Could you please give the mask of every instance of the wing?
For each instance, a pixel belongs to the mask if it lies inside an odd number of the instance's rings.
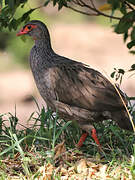
[[[56,95],[58,100],[63,103],[65,103],[71,106],[79,107],[85,109],[95,111],[110,111],[108,110],[115,111],[120,109],[124,107],[123,106],[122,102],[118,94],[113,86],[102,74],[97,71],[87,67],[81,63],[78,63],[74,61],[70,61],[73,63],[68,62],[60,63],[59,65],[52,67],[49,71],[54,84],[53,85],[54,91]]]

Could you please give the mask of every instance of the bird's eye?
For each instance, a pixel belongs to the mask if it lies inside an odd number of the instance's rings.
[[[30,31],[32,27],[29,25],[27,27]]]

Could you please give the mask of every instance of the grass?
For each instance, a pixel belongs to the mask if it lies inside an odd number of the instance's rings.
[[[112,178],[115,172],[114,169],[118,170],[116,180],[122,175],[128,179],[131,175],[135,176],[135,139],[133,133],[119,129],[115,122],[108,120],[101,123],[95,124],[101,144],[102,144],[103,152],[99,152],[97,147],[94,142],[90,135],[84,143],[83,147],[81,149],[77,149],[75,145],[78,141],[81,135],[81,131],[76,123],[70,121],[66,122],[58,117],[58,114],[53,114],[50,108],[46,112],[44,108],[40,109],[42,110],[38,109],[38,112],[32,113],[28,121],[31,125],[28,127],[24,127],[22,124],[22,129],[17,129],[17,125],[20,123],[16,115],[8,114],[0,115],[0,180],[11,179],[15,177],[19,179],[43,179],[43,175],[53,179],[61,179],[64,173],[70,177],[70,173],[72,168],[72,177],[74,173],[74,177],[71,178],[75,179],[75,175],[81,178],[78,174],[84,174],[78,170],[80,164],[83,162],[84,169],[91,169],[94,165],[95,176],[90,179],[98,178],[97,174],[100,172],[100,168],[105,168],[105,176]],[[46,176],[46,172],[50,172],[50,174]],[[90,166],[87,164],[92,164]]]

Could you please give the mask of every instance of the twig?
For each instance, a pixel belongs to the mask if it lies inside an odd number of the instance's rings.
[[[125,3],[130,9],[134,11],[135,9],[125,0],[120,0],[124,2],[122,3]]]
[[[120,92],[120,91],[116,85],[112,82],[111,78],[107,75],[108,79],[115,89],[119,96],[124,106],[127,113],[133,129],[134,134],[135,132],[135,125],[133,120],[130,114],[126,104]]]
[[[90,10],[91,10],[96,13],[89,13],[75,8],[69,5],[66,6],[66,8],[68,8],[74,11],[85,15],[92,16],[97,16],[101,15],[105,17],[107,17],[113,19],[119,20],[122,18],[114,16],[106,14],[98,10],[95,6],[92,0],[90,0],[92,5],[93,6],[91,6],[87,4],[81,0],[75,0],[77,1],[73,0],[72,2],[76,5],[87,8]],[[43,5],[40,6],[33,9],[35,10],[41,8],[42,8],[45,6]]]
[[[94,0],[90,0],[91,3],[94,8],[96,9],[96,7],[93,1]]]
[[[79,10],[67,5],[67,9],[68,8],[76,12],[90,16],[97,16],[101,15],[105,17],[107,17],[113,19],[119,20],[122,18],[119,17],[108,15],[104,13],[103,13],[100,11],[96,9],[92,8],[90,9],[92,10],[96,12],[97,13],[90,13]]]
[[[94,14],[90,13],[92,14],[79,10],[74,8],[70,6],[68,6],[66,7],[74,11],[85,15],[92,16],[98,16],[97,12],[96,14]]]

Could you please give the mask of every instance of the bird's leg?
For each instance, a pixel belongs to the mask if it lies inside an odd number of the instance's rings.
[[[100,150],[102,149],[98,139],[97,137],[96,130],[94,127],[91,131],[92,132],[91,135],[94,140],[98,146]]]
[[[98,139],[97,137],[96,130],[95,128],[92,128],[91,133],[92,131],[91,135],[94,140],[98,146],[100,150],[102,149]],[[80,138],[79,142],[77,143],[77,147],[80,148],[83,144],[83,143],[88,135],[88,134],[86,131],[85,134],[84,132]]]
[[[84,132],[80,138],[79,142],[77,143],[77,147],[80,148],[83,144],[83,143],[88,135],[88,133],[86,131],[85,134]]]

